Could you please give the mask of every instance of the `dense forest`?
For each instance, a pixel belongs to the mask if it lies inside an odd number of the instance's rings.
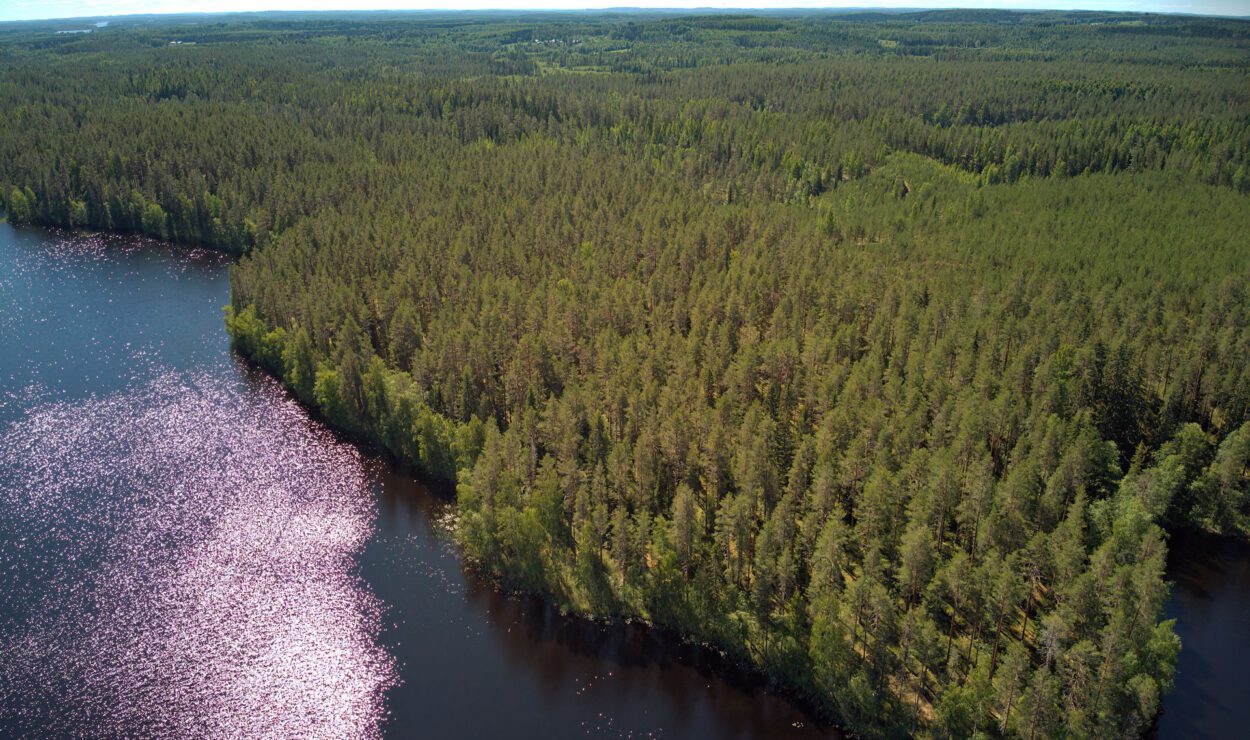
[[[327,421],[456,489],[462,549],[480,570],[587,616],[644,618],[744,659],[861,736],[1105,737],[1145,733],[1170,685],[1180,643],[1161,616],[1168,534],[1183,529],[1250,534],[1250,21],[1141,15],[944,11],[930,13],[684,16],[676,13],[275,15],[124,20],[77,35],[72,24],[0,24],[0,201],[10,221],[144,234],[240,252],[225,322],[239,352],[273,373]]]

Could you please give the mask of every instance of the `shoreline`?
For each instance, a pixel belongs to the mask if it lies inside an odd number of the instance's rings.
[[[858,736],[840,724],[838,718],[812,698],[780,681],[746,656],[739,655],[714,641],[697,637],[637,615],[598,615],[583,613],[557,602],[549,593],[530,591],[508,585],[502,576],[491,572],[465,553],[453,524],[448,532],[461,565],[467,576],[505,598],[519,602],[539,605],[567,623],[610,628],[623,634],[632,629],[642,629],[666,650],[694,649],[701,653],[692,662],[693,667],[705,666],[709,660],[714,664],[715,675],[736,689],[758,688],[784,699],[810,718],[816,727],[828,737],[852,739]],[[322,425],[338,439],[373,457],[399,475],[413,479],[446,504],[458,507],[454,484],[423,474],[418,466],[399,457],[366,435],[338,426],[328,419],[315,404],[309,404],[298,398],[289,386],[254,359],[232,345],[231,352],[248,370],[278,384],[291,401],[299,404],[312,420]],[[647,661],[669,656],[646,655]]]

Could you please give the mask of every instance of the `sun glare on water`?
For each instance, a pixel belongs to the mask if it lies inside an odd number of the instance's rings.
[[[361,584],[352,559],[372,530],[374,509],[360,455],[316,426],[269,384],[246,404],[232,393],[214,392],[213,382],[169,374],[138,390],[86,402],[46,404],[0,431],[0,705],[0,719],[14,728],[92,728],[101,735],[243,736],[376,736],[381,730],[383,693],[396,679],[396,666],[378,642],[381,604]]]

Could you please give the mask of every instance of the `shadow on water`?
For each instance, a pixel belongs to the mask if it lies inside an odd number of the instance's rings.
[[[1247,699],[1247,688],[1250,684],[1250,576],[1250,542],[1195,533],[1179,533],[1170,540],[1167,576],[1174,584],[1165,617],[1177,619],[1175,630],[1182,642],[1173,691],[1163,699],[1162,710],[1153,733],[1157,738],[1227,738],[1244,736],[1250,723],[1250,703]]]
[[[770,693],[763,677],[708,648],[681,641],[674,635],[635,623],[602,624],[562,614],[543,600],[533,597],[505,595],[487,585],[475,584],[469,598],[487,613],[495,627],[509,634],[503,647],[516,670],[533,669],[549,694],[556,697],[564,686],[577,681],[583,664],[613,667],[607,677],[621,676],[612,686],[613,695],[646,702],[648,693],[658,691],[677,707],[709,703],[725,726],[721,732],[735,732],[744,737],[771,737],[783,732],[793,736],[838,736],[831,728],[825,727],[780,696]],[[703,727],[678,715],[678,724],[664,728],[682,738]]]
[[[426,483],[382,454],[357,444],[363,452],[377,501],[377,530],[360,558],[361,577],[386,605],[383,643],[398,660],[402,684],[389,690],[387,733],[393,736],[474,737],[500,736],[525,737],[571,736],[719,738],[841,737],[841,733],[789,698],[771,690],[765,677],[708,647],[683,641],[676,634],[634,622],[602,622],[564,614],[540,597],[505,593],[461,562],[451,531],[455,510],[453,487]],[[245,383],[256,391],[274,383],[268,375],[234,358]]]
[[[420,729],[433,735],[569,736],[753,738],[780,737],[839,737],[839,733],[785,697],[769,691],[766,680],[709,648],[680,641],[673,634],[636,623],[594,621],[564,614],[541,598],[504,593],[460,562],[447,523],[455,511],[446,491],[436,492],[377,457],[371,462],[379,485],[379,527],[362,560],[362,574],[387,605],[392,628],[383,639],[399,659],[405,683],[392,691],[390,733],[401,737]],[[452,713],[435,717],[417,707],[455,705],[464,690],[490,704],[469,715]],[[429,650],[429,643],[461,646],[445,652]],[[439,678],[428,681],[430,667]]]

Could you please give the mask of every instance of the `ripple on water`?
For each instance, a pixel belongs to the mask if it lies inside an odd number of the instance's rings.
[[[378,640],[382,608],[357,575],[354,557],[372,531],[375,509],[360,454],[313,424],[271,384],[245,394],[217,386],[225,381],[168,374],[135,391],[83,402],[43,404],[0,432],[0,733],[77,734],[86,726],[99,735],[252,736],[377,736],[381,730],[384,692],[396,681],[396,668]]]

